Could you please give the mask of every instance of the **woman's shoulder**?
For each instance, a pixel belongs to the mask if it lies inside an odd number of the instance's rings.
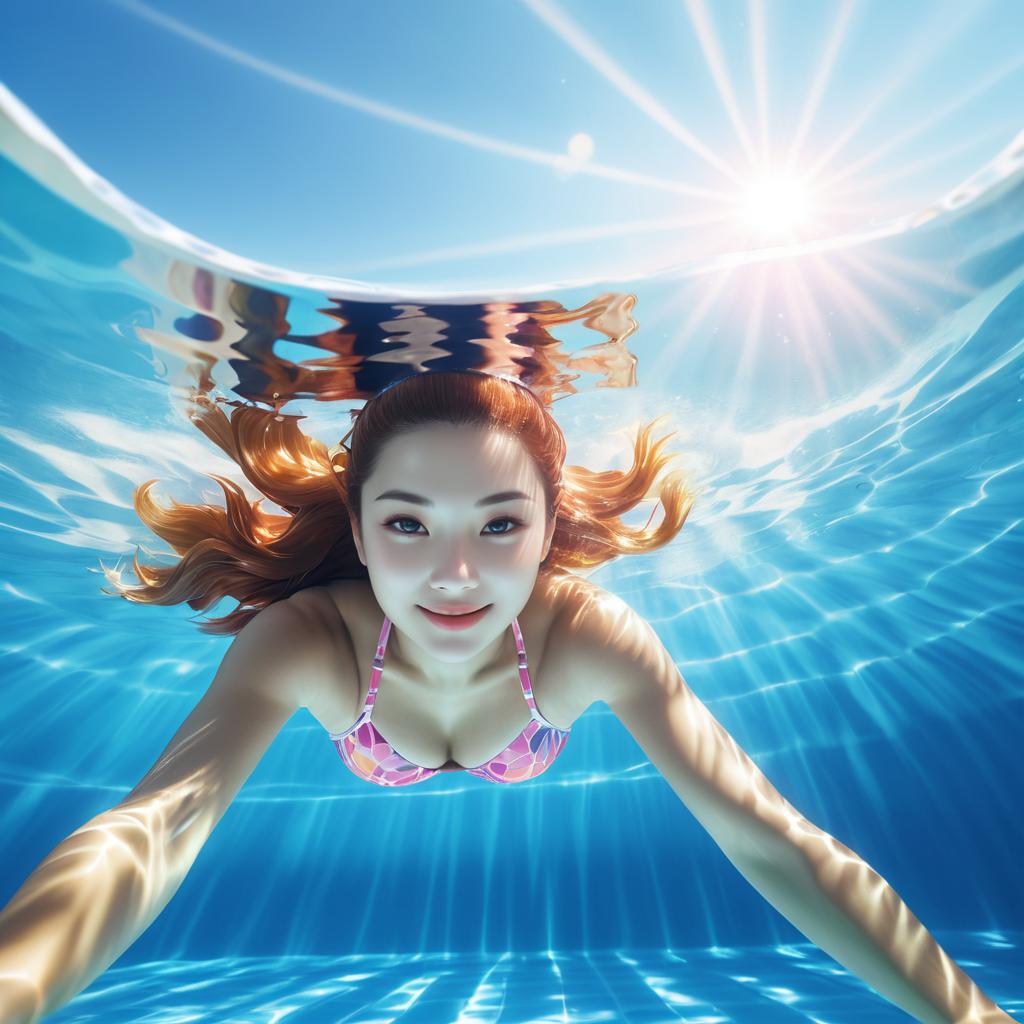
[[[368,597],[372,597],[373,592],[369,580],[357,579],[336,579],[320,585],[306,588],[292,595],[292,598],[323,601],[339,607],[339,611],[354,598],[363,601]]]
[[[371,585],[368,580],[340,579],[298,590],[284,600],[330,633],[344,632],[346,628],[351,626],[356,618],[370,616],[377,608]]]
[[[268,607],[284,606],[288,614],[266,621],[265,627],[278,635],[282,644],[294,651],[301,651],[301,667],[292,683],[298,691],[296,697],[297,706],[312,708],[319,707],[327,696],[337,695],[340,680],[352,679],[354,663],[349,626],[352,613],[345,608],[334,582],[327,586],[315,586],[298,591]],[[295,643],[300,636],[298,648]]]
[[[305,588],[290,595],[281,602],[287,604],[324,633],[325,637],[344,627],[345,621],[341,606],[337,598],[338,589],[335,582],[329,584]]]
[[[573,636],[588,634],[588,640],[614,639],[606,634],[608,625],[630,609],[623,599],[588,579],[569,573],[563,573],[551,578],[549,585],[549,602],[554,614],[553,622],[557,639],[564,641]]]
[[[633,663],[658,652],[660,645],[650,624],[621,597],[582,577],[568,576],[560,581],[557,590],[557,613],[553,619],[549,647],[549,670],[560,675],[579,714],[596,701],[610,702],[617,696],[621,685],[613,666]]]

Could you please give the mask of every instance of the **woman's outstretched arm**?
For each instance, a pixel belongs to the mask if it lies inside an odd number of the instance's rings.
[[[808,823],[802,836],[791,841],[802,856],[794,860],[742,869],[745,876],[778,911],[819,947],[897,1005],[925,1024],[1004,1024],[1013,1020],[952,960],[884,878],[852,850],[825,832]]]
[[[101,813],[58,844],[23,883],[0,914],[0,1018],[4,1024],[34,1022],[64,1005],[121,955],[155,919],[180,886],[209,835],[278,732],[298,707],[296,679],[316,668],[304,616],[286,602],[267,607],[249,622],[230,647],[211,685],[142,781],[116,806]]]
[[[554,628],[559,664],[571,665],[572,677],[612,709],[683,802],[708,831],[732,863],[764,897],[814,943],[902,1009],[926,1024],[1005,1024],[1011,1020],[946,953],[882,877],[851,850],[808,820],[783,798],[755,764],[689,688],[651,626],[620,599],[584,582],[565,606]]]

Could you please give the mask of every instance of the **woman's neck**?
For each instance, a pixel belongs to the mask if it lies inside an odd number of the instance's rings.
[[[518,661],[514,637],[510,622],[498,636],[483,649],[464,661],[445,661],[434,658],[423,648],[392,624],[385,655],[385,666],[392,665],[412,685],[428,690],[449,692],[475,689],[487,684],[499,675],[506,675]]]

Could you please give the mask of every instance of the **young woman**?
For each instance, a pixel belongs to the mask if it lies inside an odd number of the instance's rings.
[[[241,407],[230,421],[209,404],[196,422],[288,516],[270,516],[222,479],[228,508],[155,506],[142,486],[135,503],[142,518],[183,556],[173,569],[136,566],[142,589],[116,588],[130,600],[205,608],[227,594],[240,600],[238,610],[205,626],[208,632],[238,633],[210,687],[151,770],[125,799],[72,834],[33,872],[0,917],[0,1019],[32,1021],[62,1005],[110,964],[152,921],[177,889],[216,823],[292,712],[303,706],[322,724],[346,766],[365,781],[382,786],[418,785],[439,772],[463,770],[494,783],[518,783],[551,769],[578,717],[595,701],[605,701],[738,870],[808,938],[921,1022],[1011,1021],[946,954],[875,870],[787,802],[690,690],[651,627],[624,602],[572,573],[622,554],[654,549],[678,534],[693,498],[676,475],[659,482],[663,521],[654,530],[627,528],[620,518],[650,493],[667,459],[642,429],[631,470],[597,473],[564,465],[565,439],[543,402],[526,386],[497,376],[468,371],[418,374],[386,389],[367,403],[356,419],[351,446],[327,450],[299,433],[293,421]],[[83,864],[89,864],[90,885],[79,884]]]

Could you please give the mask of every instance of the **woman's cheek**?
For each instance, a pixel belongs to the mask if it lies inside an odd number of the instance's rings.
[[[423,559],[423,554],[412,545],[404,545],[392,543],[382,545],[380,562],[385,568],[394,572],[408,571],[419,565]]]

